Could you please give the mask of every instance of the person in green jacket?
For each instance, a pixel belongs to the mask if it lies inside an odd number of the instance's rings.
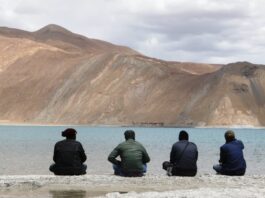
[[[135,132],[132,130],[126,130],[124,134],[125,138],[126,141],[125,141],[121,143],[112,151],[108,157],[108,160],[113,164],[114,174],[116,175],[130,177],[139,177],[143,176],[146,171],[147,167],[146,165],[150,160],[149,156],[146,150],[142,144],[136,141],[135,140]],[[121,160],[122,161],[120,161],[116,159],[119,155]]]

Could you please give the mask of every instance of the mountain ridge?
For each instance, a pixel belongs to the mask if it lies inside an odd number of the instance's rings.
[[[225,65],[217,64],[186,63],[174,61],[166,61],[145,56],[128,47],[118,46],[107,42],[89,38],[72,32],[62,27],[52,24],[33,32],[29,32],[12,28],[0,27],[0,98],[0,120],[21,123],[66,124],[161,126],[219,126],[244,125],[265,126],[265,66],[242,62],[234,63]]]

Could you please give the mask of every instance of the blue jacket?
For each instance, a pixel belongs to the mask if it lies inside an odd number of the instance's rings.
[[[224,172],[233,174],[235,172],[241,172],[241,171],[245,172],[246,168],[246,163],[243,154],[244,145],[243,145],[242,141],[238,140],[235,139],[235,140],[225,143],[220,149],[220,158],[219,162],[222,163],[222,167]]]

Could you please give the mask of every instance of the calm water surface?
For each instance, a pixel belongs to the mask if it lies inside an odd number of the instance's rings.
[[[48,169],[52,161],[54,144],[58,141],[63,139],[60,132],[67,127],[57,126],[0,126],[0,161],[0,175],[8,175],[45,174],[51,174]],[[88,158],[86,162],[88,166],[87,174],[112,174],[112,166],[107,160],[108,155],[118,143],[124,141],[123,133],[127,128],[103,127],[92,127],[81,126],[75,127],[78,132],[76,139],[82,143]],[[178,134],[181,129],[177,128],[130,128],[136,131],[136,139],[142,143],[146,148],[151,158],[151,162],[148,166],[148,172],[151,174],[163,174],[164,172],[161,168],[162,161],[169,160],[169,154],[172,144],[178,139]],[[209,128],[205,129],[186,129],[189,133],[191,141],[196,143],[199,151],[198,172],[204,174],[206,173],[213,174],[212,165],[218,162],[219,158],[219,148],[224,142],[224,133],[227,129],[218,129]],[[244,152],[248,167],[247,174],[265,174],[265,129],[233,129],[236,133],[236,137],[244,142],[245,148]]]

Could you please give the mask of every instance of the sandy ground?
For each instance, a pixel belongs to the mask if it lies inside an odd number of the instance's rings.
[[[96,197],[110,197],[108,198],[120,197],[191,197],[265,197],[265,175],[251,175],[240,177],[233,177],[214,175],[198,175],[192,178],[184,177],[169,177],[165,175],[147,175],[141,178],[127,178],[110,175],[95,175],[75,176],[71,177],[65,176],[39,175],[29,175],[25,176],[0,176],[0,198],[30,197],[40,198],[49,197],[54,198],[73,197],[77,198]]]

